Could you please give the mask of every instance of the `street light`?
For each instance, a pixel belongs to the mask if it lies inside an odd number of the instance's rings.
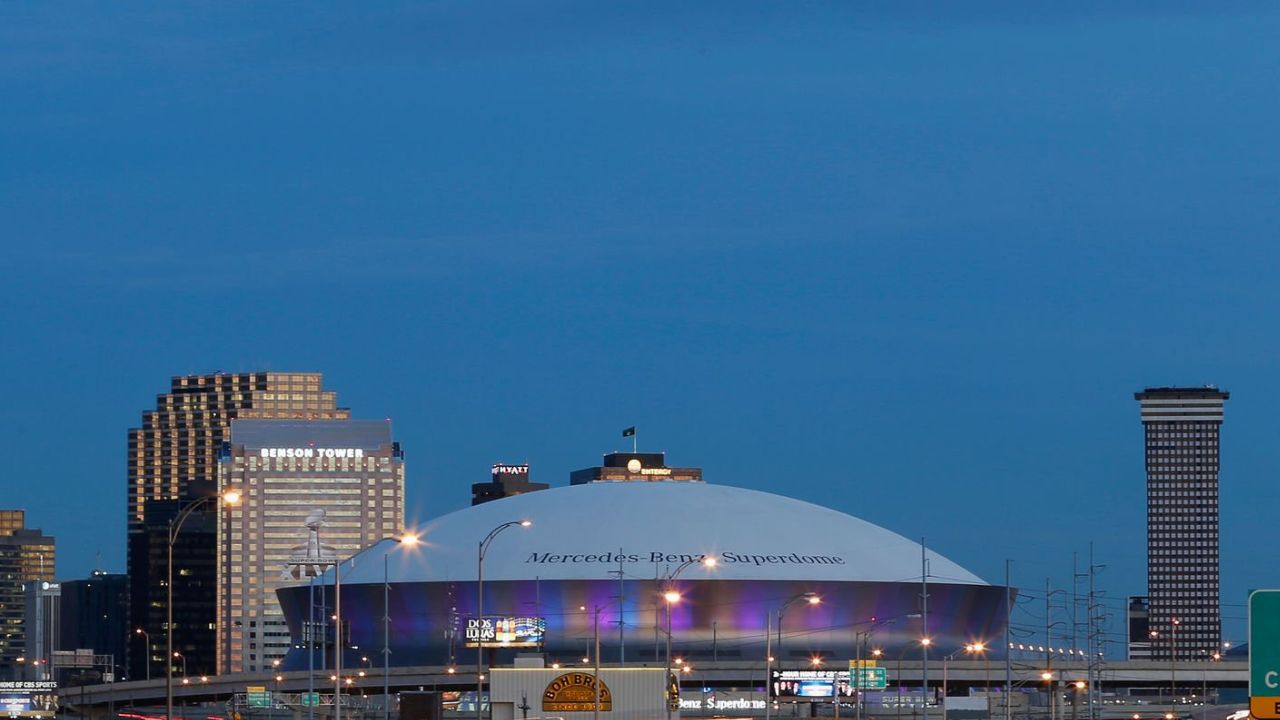
[[[149,634],[142,628],[140,627],[135,629],[135,633],[143,638],[146,651],[145,655],[146,679],[150,682],[151,676],[150,666],[151,664]]]
[[[173,658],[180,660],[182,668],[182,673],[184,677],[188,674],[186,658],[182,653],[174,651]]]
[[[1202,669],[1202,703],[1207,709],[1209,696],[1207,690],[1207,672],[1210,660],[1216,662],[1220,661],[1222,656],[1220,652],[1215,652],[1208,656],[1209,660],[1205,662]]]
[[[1050,714],[1050,720],[1056,719],[1056,711],[1057,705],[1055,677],[1052,670],[1041,673],[1041,679],[1047,682],[1049,690]]]
[[[484,615],[483,602],[483,562],[489,546],[499,533],[508,528],[518,526],[528,528],[533,524],[529,519],[517,521],[510,521],[494,527],[478,544],[477,567],[477,606],[476,621],[480,622]],[[483,643],[477,637],[476,686],[476,720],[482,720],[481,700],[483,691],[483,658],[484,650]]]
[[[984,691],[987,698],[988,716],[990,712],[991,685],[990,670],[990,660],[987,651],[988,648],[984,642],[974,642],[966,646],[966,652],[973,654],[979,654],[983,657],[984,663],[985,684]]]
[[[172,685],[174,648],[173,647],[173,552],[178,535],[184,522],[195,510],[208,503],[215,503],[219,500],[228,505],[237,505],[240,500],[240,492],[234,489],[228,489],[221,494],[204,496],[190,503],[174,518],[170,519],[167,537],[167,553],[166,644],[166,720],[173,720],[173,689]]]
[[[672,675],[671,661],[672,641],[672,606],[681,600],[681,594],[675,589],[674,582],[683,570],[696,563],[700,563],[704,568],[713,569],[717,563],[717,558],[710,556],[688,558],[666,577],[666,587],[663,593],[666,609],[666,673],[663,681],[668,684]],[[666,698],[665,706],[667,720],[671,718],[673,701],[678,704],[679,686],[678,680],[675,684],[677,697],[673,698]]]
[[[389,602],[389,585],[388,562],[389,553],[385,553],[384,558],[384,647],[382,651],[383,655],[383,690],[384,720],[389,720],[390,716],[389,675],[389,663],[390,649],[389,645],[390,629]],[[399,545],[409,548],[417,547],[420,539],[415,533],[407,533],[397,539]]]
[[[774,659],[771,644],[773,635],[771,626],[772,615],[766,612],[766,660],[765,675],[766,697],[765,720],[769,720],[772,703],[772,684],[771,680],[772,663]],[[781,656],[781,625],[784,612],[790,605],[801,600],[805,600],[809,606],[815,606],[821,603],[821,597],[815,592],[804,592],[791,597],[776,610],[777,620],[778,655]]]
[[[601,698],[600,693],[600,644],[599,623],[601,611],[607,607],[609,603],[603,605],[595,605],[593,615],[593,654],[594,658],[593,679],[593,720],[599,720]],[[615,598],[612,602],[620,602],[622,598]],[[585,606],[580,607],[585,611]]]
[[[1171,619],[1170,648],[1171,689],[1170,706],[1170,712],[1176,716],[1176,712],[1175,708],[1177,700],[1176,683],[1176,654],[1177,650],[1176,639],[1177,629],[1180,624],[1180,620],[1176,617]]]
[[[948,694],[948,674],[949,662],[955,658],[958,654],[970,652],[971,645],[965,645],[964,647],[942,657],[942,667],[943,671],[942,682],[942,699],[944,716],[945,718],[945,705]]]
[[[867,625],[867,630],[855,632],[855,660],[856,670],[851,670],[850,677],[851,691],[854,697],[855,719],[861,720],[862,714],[862,703],[864,691],[862,687],[866,669],[863,656],[863,649],[870,645],[872,635],[879,627],[896,622],[896,618],[878,620],[875,616],[866,621],[854,623],[854,627],[861,625]],[[873,652],[877,658],[880,652],[878,650]]]

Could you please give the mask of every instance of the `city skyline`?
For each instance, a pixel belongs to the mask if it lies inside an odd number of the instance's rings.
[[[609,451],[631,449],[619,431],[637,425],[640,447],[703,469],[706,482],[777,492],[851,514],[927,544],[991,582],[1002,582],[1006,558],[1019,588],[1065,587],[1092,544],[1117,624],[1125,595],[1146,595],[1145,443],[1132,392],[1147,386],[1214,384],[1232,390],[1220,485],[1223,639],[1241,642],[1246,591],[1276,584],[1255,556],[1280,495],[1271,408],[1280,393],[1280,343],[1264,322],[1280,304],[1277,286],[1280,166],[1272,127],[1280,102],[1272,56],[1280,9],[1272,5],[1019,7],[986,2],[932,11],[821,3],[786,9],[724,3],[537,7],[458,5],[296,11],[231,2],[203,8],[2,7],[5,162],[0,167],[7,260],[0,268],[6,402],[0,411],[6,502],[58,541],[58,577],[83,579],[93,569],[125,571],[128,465],[121,438],[172,375],[268,370],[321,372],[358,418],[390,418],[406,457],[407,524],[469,506],[471,487],[497,462],[530,465],[532,476],[557,488]]]
[[[1143,400],[1148,396],[1158,396],[1160,391],[1167,391],[1190,392],[1193,394],[1218,397],[1217,396],[1227,397],[1226,391],[1218,391],[1215,385],[1205,385],[1200,388],[1149,388],[1137,394],[1139,399]],[[1118,621],[1124,616],[1123,607],[1123,602],[1124,598],[1118,598],[1113,595],[1111,595],[1106,602],[1109,614]],[[1231,633],[1232,619],[1229,608],[1238,604],[1232,603],[1229,599],[1224,604],[1228,609],[1223,625],[1225,629],[1223,634],[1219,637],[1235,637]],[[579,469],[575,469],[563,475],[558,483],[554,478],[552,478],[551,487],[558,487],[562,485],[568,485],[572,483],[572,476],[578,472],[586,472]],[[278,376],[283,378],[304,377],[318,377],[322,373],[315,373],[311,372],[299,374],[294,372],[286,372],[272,371],[272,376]],[[1020,590],[1023,594],[1034,598],[1039,596],[1034,581],[1028,581],[1022,584]],[[459,508],[451,507],[430,515],[422,520],[412,524],[406,524],[404,527],[405,531],[412,530],[415,525],[420,524],[425,524],[426,519],[433,518]],[[1114,632],[1108,634],[1112,636],[1108,641],[1116,652],[1124,645],[1118,638],[1118,634]],[[1069,586],[1069,581],[1058,576],[1051,575],[1055,582],[1055,587],[1059,590],[1063,590]],[[385,425],[389,428],[391,424],[391,418],[384,421],[356,421],[357,424],[368,425]],[[1143,419],[1144,424],[1150,422],[1153,417],[1152,412],[1144,402],[1144,409],[1141,414]],[[1069,613],[1069,606],[1064,602],[1061,604],[1055,604],[1056,611],[1060,611],[1064,613]],[[990,577],[985,579],[994,584],[999,584],[1003,578],[995,577]],[[349,415],[350,411],[345,408],[339,408],[338,413],[343,416]],[[764,488],[774,492],[780,492],[785,495],[785,488]],[[1216,417],[1219,423],[1221,419],[1220,399]],[[1147,444],[1147,454],[1152,453],[1150,435]],[[338,425],[353,422],[350,420],[339,420],[334,422]],[[1077,557],[1073,560],[1080,561],[1083,557],[1083,550],[1077,553]],[[251,412],[250,415],[261,416],[261,412],[262,408],[256,408],[257,412]],[[944,554],[948,554],[948,550],[945,546],[936,548]],[[630,439],[624,441],[620,439],[617,445],[625,445],[630,443]],[[1061,637],[1065,641],[1071,634],[1064,631]],[[175,376],[175,382],[184,377],[202,377],[200,376]],[[1148,472],[1148,493],[1150,493],[1151,484],[1150,475]],[[1148,535],[1151,531],[1151,520],[1149,516],[1148,521]],[[332,405],[332,397],[335,393],[329,392],[329,404]],[[1213,459],[1213,464],[1216,471],[1217,464],[1217,455]],[[1104,584],[1103,591],[1109,593],[1110,587]],[[226,377],[231,378],[238,377],[235,374],[228,373]],[[377,540],[371,539],[365,546],[370,546]],[[1148,508],[1152,507],[1152,501],[1149,497],[1148,502]],[[1152,569],[1147,566],[1146,570],[1149,576]],[[271,422],[261,426],[265,428],[270,427]],[[464,481],[459,481],[465,488],[468,484]],[[1215,433],[1214,442],[1216,447],[1218,440]],[[66,575],[67,579],[73,579],[74,576]],[[59,572],[60,579],[66,573]],[[1016,576],[1014,585],[1019,586]],[[330,422],[325,420],[317,420],[317,422]],[[335,426],[335,432],[343,432],[339,430]],[[1098,559],[1105,562],[1106,557]],[[264,370],[261,374],[265,377],[266,373]],[[626,453],[626,450],[622,450],[617,452]],[[347,550],[355,550],[353,546]],[[1153,627],[1159,622],[1157,620]],[[285,421],[286,426],[289,421]],[[645,452],[642,448],[641,453]],[[1151,512],[1149,508],[1148,515]],[[205,375],[206,378],[211,376]],[[1148,583],[1152,582],[1148,579]],[[95,570],[100,569],[95,567]],[[303,408],[304,412],[307,410]]]

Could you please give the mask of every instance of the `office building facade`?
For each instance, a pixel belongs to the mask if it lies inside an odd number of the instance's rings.
[[[28,680],[49,680],[56,679],[55,671],[57,644],[59,630],[61,589],[59,584],[45,580],[27,582],[24,587],[23,629]]]
[[[1207,660],[1220,648],[1221,635],[1219,567],[1219,488],[1220,430],[1229,393],[1209,387],[1150,387],[1134,395],[1141,405],[1141,420],[1144,428],[1147,487],[1148,591],[1149,656],[1156,660]]]
[[[121,630],[127,628],[127,575],[94,570],[88,578],[61,582],[60,620],[58,624],[58,650],[91,649],[95,655],[111,657],[110,665],[121,666],[125,663],[127,642],[136,642],[140,648],[144,638],[139,635],[128,636]],[[117,667],[106,670],[116,673]],[[145,679],[145,676],[131,679]]]
[[[1126,653],[1126,660],[1150,660],[1152,641],[1150,630],[1148,599],[1144,596],[1129,596],[1126,603],[1126,628],[1127,632]]]
[[[219,462],[221,487],[239,489],[241,502],[221,509],[218,545],[218,672],[261,672],[269,669],[291,649],[290,634],[276,596],[276,589],[308,582],[337,558],[347,558],[381,539],[400,535],[404,529],[404,454],[392,436],[390,421],[347,420],[318,422],[235,420]]]
[[[155,408],[143,413],[141,425],[128,431],[128,519],[127,573],[129,578],[129,621],[124,632],[134,632],[134,642],[128,642],[128,677],[145,677],[148,672],[164,674],[166,658],[167,560],[171,523],[190,505],[217,493],[218,452],[227,439],[230,423],[235,418],[272,418],[318,420],[346,419],[350,411],[337,407],[336,393],[324,389],[320,373],[251,372],[180,376],[172,378],[169,392],[157,396]],[[210,673],[216,667],[216,502],[206,502],[190,515],[174,538],[173,644],[188,671]]]
[[[35,667],[48,658],[30,655],[26,630],[26,587],[32,583],[53,582],[55,578],[56,550],[55,539],[25,525],[25,513],[21,510],[0,510],[0,528],[4,534],[0,534],[0,674],[11,676],[18,673],[26,675],[26,667]],[[19,668],[18,658],[23,658],[25,667]]]
[[[528,464],[494,463],[491,469],[491,480],[486,483],[476,483],[472,485],[472,506],[495,500],[549,488],[549,484],[532,482],[530,478],[530,468]]]

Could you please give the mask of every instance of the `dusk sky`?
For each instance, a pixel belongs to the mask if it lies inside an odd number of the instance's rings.
[[[703,467],[707,481],[765,490],[832,507],[917,539],[995,583],[1013,559],[1014,583],[1042,595],[1045,578],[1069,586],[1073,554],[1094,546],[1117,635],[1123,595],[1145,592],[1145,484],[1137,391],[1147,385],[1214,384],[1230,391],[1221,447],[1224,638],[1243,641],[1246,591],[1276,585],[1273,533],[1280,492],[1276,434],[1280,403],[1280,246],[1280,5],[1272,3],[997,4],[482,2],[417,3],[11,3],[0,6],[0,301],[4,507],[26,508],[29,524],[57,535],[59,577],[125,569],[126,434],[176,374],[274,369],[318,371],[356,418],[390,418],[406,453],[411,524],[463,507],[494,461],[530,462],[534,480],[566,485],[569,471],[595,464],[636,424],[641,450],[667,450],[670,463]]]

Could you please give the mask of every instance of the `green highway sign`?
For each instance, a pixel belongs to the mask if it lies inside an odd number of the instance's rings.
[[[308,693],[299,693],[299,704],[305,706],[316,706],[320,705],[320,694],[315,692]]]
[[[1250,594],[1248,618],[1249,678],[1250,711],[1253,718],[1260,720],[1280,720],[1280,590],[1256,590]]]
[[[851,669],[851,686],[857,689],[870,690],[883,690],[887,688],[887,669],[882,667],[864,667],[857,669]]]
[[[271,693],[264,688],[259,686],[252,686],[247,688],[246,697],[246,704],[250,707],[258,707],[267,708],[272,706],[272,700]]]

